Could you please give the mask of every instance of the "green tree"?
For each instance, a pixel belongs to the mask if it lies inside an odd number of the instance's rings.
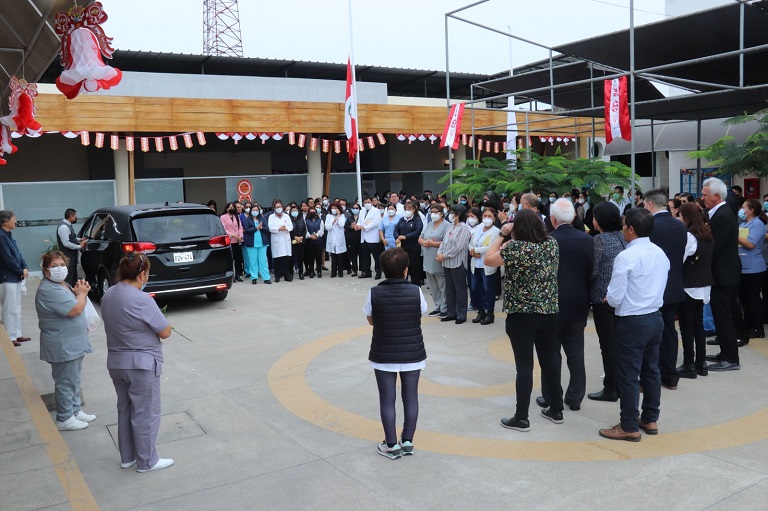
[[[736,125],[756,121],[759,128],[743,142],[736,144],[734,136],[724,136],[705,149],[688,153],[691,159],[701,158],[710,162],[709,165],[718,167],[717,174],[730,174],[734,176],[747,176],[768,177],[768,108],[755,113],[737,116],[724,121],[723,125]]]
[[[553,156],[542,156],[531,152],[528,160],[525,150],[518,150],[518,160],[499,160],[489,157],[478,160],[467,160],[465,168],[453,170],[453,183],[446,191],[454,196],[466,195],[474,199],[482,199],[483,194],[490,190],[511,195],[521,192],[562,193],[575,189],[589,188],[594,201],[599,197],[608,195],[615,185],[620,185],[627,189],[631,186],[632,170],[627,166],[619,162],[609,162],[595,158],[569,159],[559,153]],[[442,184],[448,182],[450,178],[446,175],[438,181]]]

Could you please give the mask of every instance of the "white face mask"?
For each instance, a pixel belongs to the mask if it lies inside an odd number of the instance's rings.
[[[584,204],[586,202],[584,198],[579,198],[578,201],[579,204]]]
[[[390,216],[394,216],[396,214],[396,210],[387,210],[388,215]]]
[[[431,213],[431,218],[433,222],[440,220],[441,216],[439,213]]]
[[[483,217],[482,222],[485,227],[490,227],[492,224],[493,226],[493,219],[489,218],[484,218]]]
[[[409,219],[413,217],[413,212],[409,210],[406,210],[404,213],[404,217],[407,219]]]
[[[322,202],[323,206],[326,206],[326,208],[329,204],[329,200],[327,199],[323,199]]]
[[[456,217],[453,213],[450,213],[448,217],[448,221],[451,223],[455,223]]]
[[[370,203],[364,203],[364,209],[366,210],[370,210],[372,206],[372,204]]]
[[[283,210],[283,208],[279,207],[277,208],[275,208],[275,213],[278,214],[282,214]]]
[[[244,208],[245,213],[249,213],[251,212],[251,208]]]
[[[476,226],[478,222],[477,218],[473,217],[469,217],[467,220],[467,224],[472,227]]]
[[[50,275],[49,279],[54,282],[59,283],[64,281],[68,275],[68,268],[65,266],[57,266],[49,268]]]
[[[332,209],[331,212],[333,216],[338,216],[339,213],[337,209]]]

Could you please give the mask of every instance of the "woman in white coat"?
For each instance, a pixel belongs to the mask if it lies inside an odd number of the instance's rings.
[[[292,251],[290,232],[293,230],[293,224],[289,215],[284,212],[283,203],[279,200],[275,200],[273,204],[273,213],[269,215],[268,226],[271,236],[271,247],[275,278],[275,282],[280,282],[280,278],[284,277],[287,282],[292,281],[290,270],[290,262]]]
[[[331,279],[338,275],[340,278],[344,276],[342,261],[343,257],[342,254],[346,253],[346,243],[344,230],[344,226],[346,222],[346,217],[341,214],[341,208],[339,202],[335,202],[330,205],[329,212],[325,219],[326,239],[326,253],[331,254]]]

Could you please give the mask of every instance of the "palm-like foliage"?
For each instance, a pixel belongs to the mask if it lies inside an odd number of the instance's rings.
[[[453,185],[446,191],[454,196],[464,195],[481,200],[484,193],[490,190],[511,195],[521,192],[563,193],[574,188],[580,189],[587,187],[595,200],[598,196],[606,196],[617,184],[629,189],[631,184],[632,170],[620,162],[609,162],[593,158],[569,159],[559,153],[553,156],[541,156],[535,153],[526,154],[525,150],[518,150],[518,160],[499,160],[489,157],[478,160],[467,160],[465,168],[453,170]],[[448,182],[449,176],[439,179],[439,183]]]
[[[710,162],[710,166],[718,166],[717,174],[730,174],[734,176],[743,176],[754,175],[760,177],[768,177],[768,108],[755,113],[737,116],[724,121],[722,125],[731,125],[742,124],[754,121],[758,122],[758,129],[743,142],[738,144],[734,142],[734,137],[726,136],[721,138],[704,150],[688,153],[691,159],[701,158]]]

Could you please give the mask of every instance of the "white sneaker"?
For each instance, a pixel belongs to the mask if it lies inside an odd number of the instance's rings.
[[[136,464],[136,460],[132,460],[132,461],[120,464],[121,469],[126,469],[131,467],[135,465]]]
[[[64,422],[56,421],[57,428],[61,431],[73,431],[80,430],[84,429],[88,427],[88,423],[80,421],[74,415]]]
[[[137,472],[142,473],[152,471],[161,470],[169,467],[174,464],[174,459],[162,459],[161,457],[155,465],[148,469],[137,469]]]
[[[87,414],[81,410],[80,410],[73,416],[78,420],[84,422],[93,422],[96,418],[96,416]]]

